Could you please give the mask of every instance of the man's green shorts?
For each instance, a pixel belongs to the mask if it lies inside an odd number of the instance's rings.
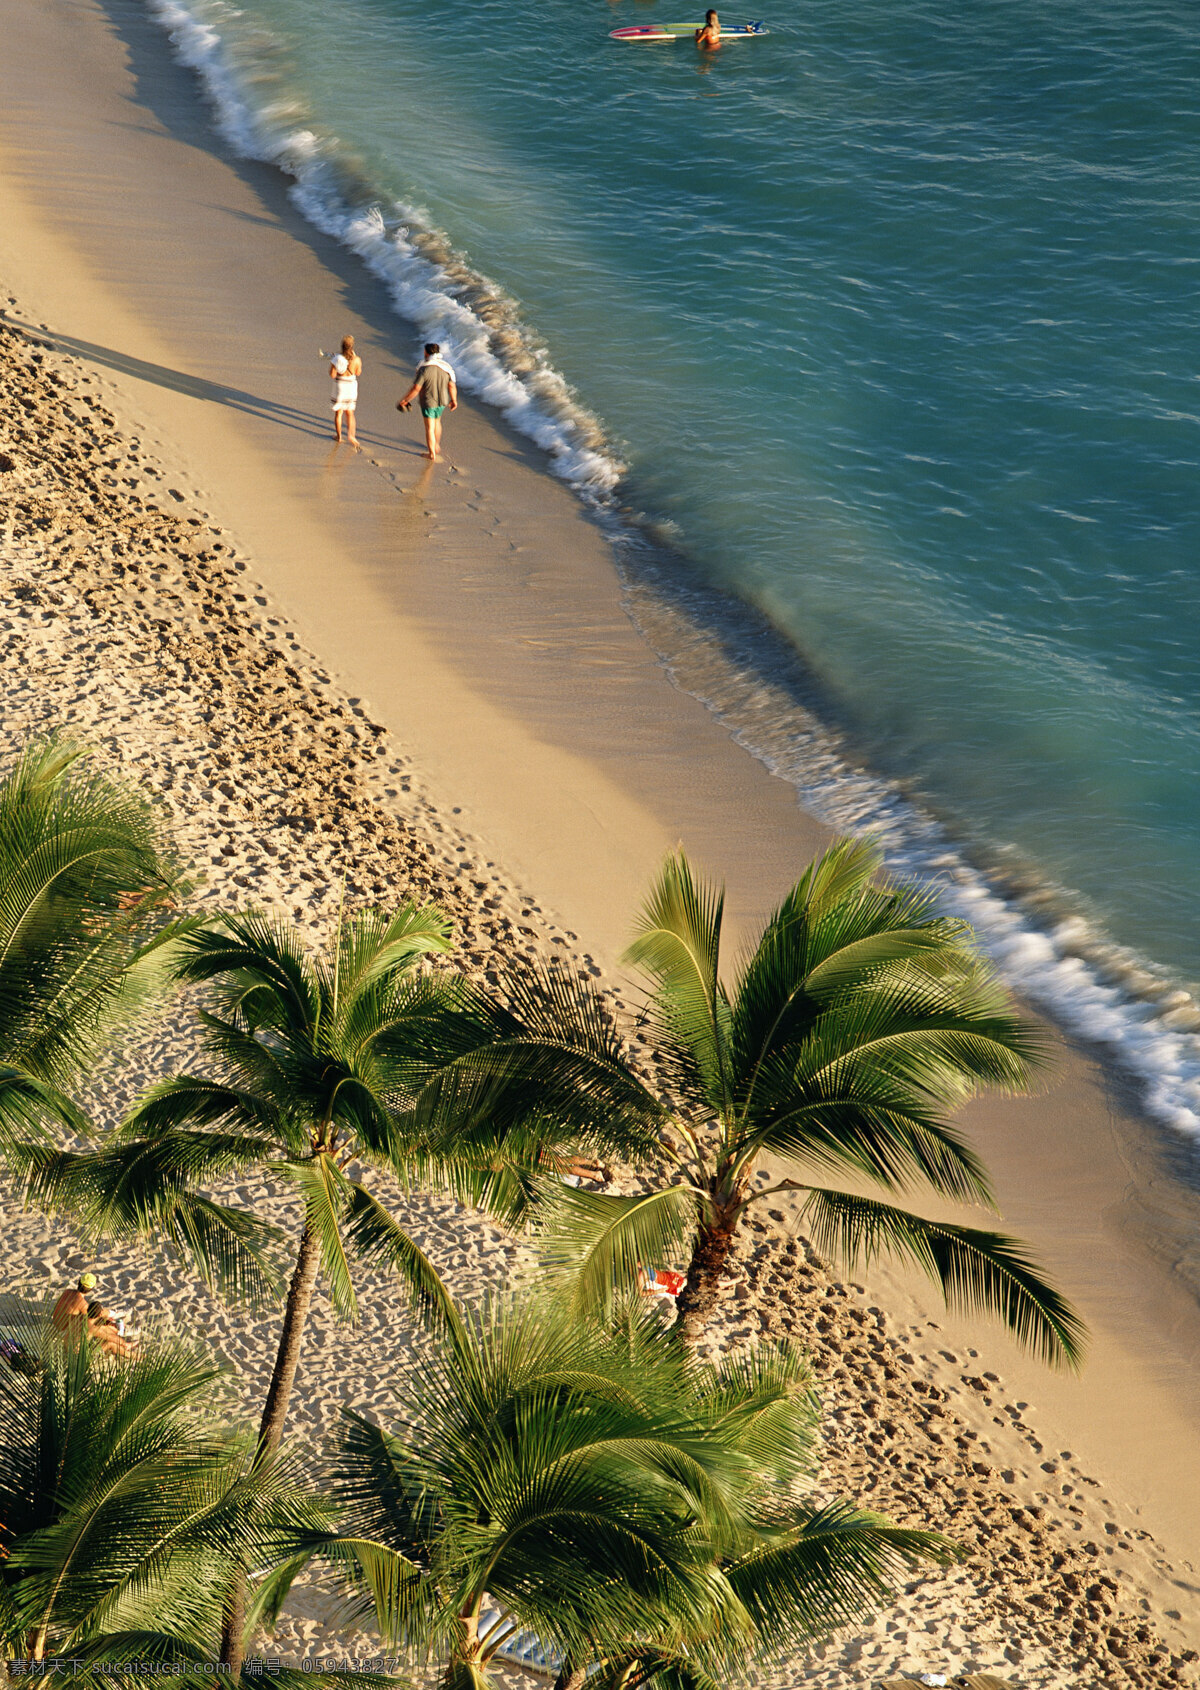
[[[421,406],[421,413],[423,417],[431,419],[437,419],[441,417],[446,407],[443,405],[429,407]]]

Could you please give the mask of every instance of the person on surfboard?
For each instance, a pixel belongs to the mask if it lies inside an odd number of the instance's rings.
[[[696,30],[694,38],[699,49],[706,51],[715,51],[721,46],[721,35],[719,19],[716,10],[710,9],[706,12],[705,23],[701,28]]]

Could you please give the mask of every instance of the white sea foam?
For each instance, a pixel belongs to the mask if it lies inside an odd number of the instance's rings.
[[[802,806],[838,832],[878,839],[892,875],[935,887],[942,908],[971,922],[981,944],[1016,991],[1042,1008],[1065,1030],[1109,1052],[1115,1065],[1138,1084],[1145,1112],[1185,1136],[1200,1138],[1200,1013],[1191,994],[1146,960],[1119,948],[1077,913],[1041,919],[1037,895],[1054,891],[1040,886],[1026,899],[1002,895],[967,859],[943,825],[884,780],[855,766],[834,735],[786,684],[774,682],[754,651],[755,631],[732,627],[742,616],[724,617],[714,597],[661,578],[639,587],[635,568],[630,577],[630,610],[680,686],[708,705],[740,744],[796,789]],[[1046,899],[1047,907],[1070,905],[1070,896]]]
[[[1077,918],[1044,925],[967,864],[944,828],[882,781],[853,767],[819,723],[747,665],[694,661],[696,641],[667,638],[633,606],[682,686],[708,704],[744,746],[795,787],[804,806],[840,831],[879,838],[892,873],[936,884],[944,906],[968,919],[1010,983],[1070,1031],[1109,1050],[1119,1066],[1140,1082],[1146,1111],[1183,1134],[1200,1138],[1200,1050],[1195,1003],[1147,963],[1111,947]],[[227,43],[210,19],[221,15],[222,0],[146,0],[149,9],[168,31],[179,60],[197,72],[215,111],[217,128],[239,154],[275,165],[292,179],[291,196],[309,222],[353,251],[387,287],[398,313],[426,337],[446,344],[463,384],[546,451],[555,472],[611,516],[616,514],[608,495],[623,472],[597,421],[578,403],[564,378],[549,364],[505,292],[477,273],[416,207],[349,203],[333,147],[298,120],[294,107],[254,103],[231,61]],[[642,531],[669,544],[671,539],[643,521]]]
[[[240,155],[274,165],[292,179],[291,198],[309,222],[354,252],[385,285],[398,313],[418,330],[420,338],[441,341],[462,386],[499,411],[511,425],[545,450],[555,473],[585,495],[602,499],[618,482],[624,468],[606,444],[599,423],[577,401],[565,379],[549,363],[503,291],[471,268],[417,208],[397,202],[352,205],[346,197],[334,145],[296,121],[295,107],[254,103],[231,61],[227,42],[209,17],[178,0],[146,0],[150,11],[167,30],[179,60],[197,73],[213,107],[217,129]]]

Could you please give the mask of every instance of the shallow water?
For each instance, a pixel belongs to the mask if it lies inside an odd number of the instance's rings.
[[[1200,23],[1191,7],[1135,1],[817,7],[776,0],[769,35],[703,59],[690,45],[613,44],[610,27],[679,13],[665,0],[532,0],[518,9],[478,0],[435,11],[412,0],[187,0],[221,38],[219,62],[258,119],[248,144],[301,172],[301,202],[376,262],[399,228],[398,302],[423,330],[448,340],[477,388],[518,412],[576,481],[604,486],[624,463],[617,499],[660,520],[698,576],[758,605],[799,650],[837,718],[871,761],[986,859],[1061,888],[1104,934],[1187,980],[1199,976],[1200,587],[1197,583],[1200,339],[1193,299],[1200,252]],[[336,223],[332,205],[382,212]]]

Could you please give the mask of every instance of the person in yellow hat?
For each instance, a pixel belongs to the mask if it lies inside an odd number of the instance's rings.
[[[93,1272],[85,1272],[80,1275],[76,1287],[64,1291],[56,1304],[51,1317],[54,1328],[66,1336],[78,1336],[88,1328],[88,1307],[89,1295],[96,1289],[97,1277]]]

